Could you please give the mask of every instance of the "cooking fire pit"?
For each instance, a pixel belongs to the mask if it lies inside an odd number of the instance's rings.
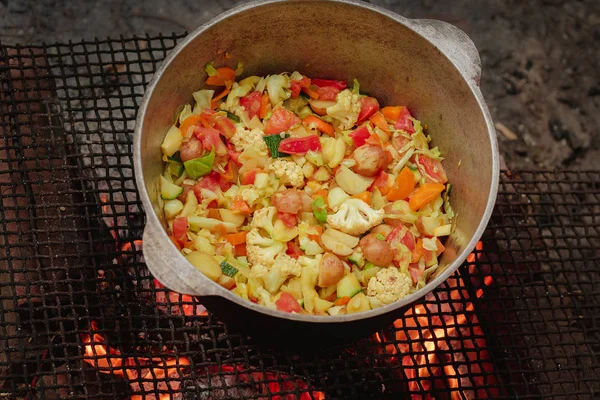
[[[0,393],[4,398],[159,399],[244,399],[413,398],[434,399],[507,398],[595,399],[600,391],[600,227],[600,172],[503,172],[497,205],[489,227],[477,247],[457,273],[384,330],[351,344],[321,348],[317,342],[312,353],[271,348],[232,331],[205,311],[197,299],[169,291],[149,274],[141,257],[143,218],[133,176],[131,145],[135,115],[145,87],[157,65],[182,36],[174,35],[26,47],[0,46],[0,227]]]

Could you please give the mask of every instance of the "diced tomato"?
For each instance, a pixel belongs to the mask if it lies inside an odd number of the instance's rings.
[[[371,186],[371,190],[378,189],[379,189],[380,193],[385,196],[388,192],[390,188],[389,177],[389,173],[388,175],[385,171],[381,171]]]
[[[295,259],[298,259],[299,257],[304,255],[304,253],[294,241],[289,241],[291,242],[287,242],[287,247],[286,254]]]
[[[311,85],[311,81],[308,77],[304,77],[300,80],[294,80],[290,82],[290,86],[291,96],[293,98],[295,98],[299,96],[302,89],[303,88],[307,88]]]
[[[409,251],[413,252],[412,251],[415,247],[416,242],[415,241],[414,236],[404,225],[399,225],[393,229],[386,239],[388,243],[390,243],[391,247],[394,248],[396,244],[402,244],[407,247]]]
[[[410,112],[407,107],[401,107],[400,115],[394,126],[395,129],[399,129],[411,134],[416,132],[415,131],[412,120],[411,121],[412,116]]]
[[[194,185],[192,189],[197,198],[199,202],[202,200],[202,190],[207,190],[215,193],[220,190],[219,179],[213,177],[209,175],[201,178],[199,182]]]
[[[240,98],[240,105],[243,106],[247,113],[249,118],[251,119],[260,113],[262,93],[258,91],[254,91],[256,92],[251,93],[244,97]]]
[[[344,90],[347,86],[347,85],[346,81],[342,81],[314,78],[316,79],[312,79],[312,84],[313,84],[319,87],[334,87],[338,89],[339,91]]]
[[[257,173],[262,172],[262,169],[256,168],[246,171],[241,175],[241,184],[244,185],[250,185],[254,184],[255,179]]]
[[[301,308],[297,300],[291,294],[286,292],[282,292],[279,298],[275,303],[278,310],[286,312],[300,312]]]
[[[220,134],[226,138],[230,138],[236,133],[236,128],[233,122],[227,117],[223,115],[217,115],[214,119],[214,128],[219,131]]]
[[[424,274],[424,270],[420,269],[418,264],[410,264],[408,270],[411,276],[411,278],[413,282],[413,284],[415,284],[421,280],[422,280]]]
[[[220,132],[216,129],[212,128],[200,127],[196,127],[194,131],[194,135],[202,142],[203,148],[207,151],[211,151],[214,147],[216,155],[221,156],[226,155],[228,152],[227,148],[223,142],[220,137]]]
[[[296,215],[290,213],[280,212],[278,214],[278,218],[283,222],[285,226],[291,229],[295,227],[297,222],[297,220]]]
[[[187,217],[177,217],[173,222],[172,229],[172,233],[175,240],[183,247],[188,240],[187,234],[188,226],[188,222]]]
[[[300,118],[296,116],[293,112],[289,111],[282,107],[278,107],[273,110],[273,113],[271,117],[266,123],[265,129],[264,133],[268,135],[273,134],[277,134],[287,130],[301,122]]]
[[[337,96],[337,94],[341,91],[337,88],[332,86],[326,86],[322,87],[318,88],[319,99],[322,100],[331,101],[335,101]]]
[[[309,136],[299,137],[292,137],[282,140],[279,145],[279,152],[290,154],[305,154],[309,151],[321,151],[322,149],[318,134]]]
[[[440,161],[431,158],[427,156],[421,154],[416,157],[416,163],[418,168],[420,172],[428,183],[439,183],[444,184],[448,182],[448,179],[444,169]]]
[[[248,215],[252,213],[252,210],[248,204],[248,203],[243,200],[234,200],[232,206],[232,210],[241,214]]]
[[[235,147],[234,146],[231,142],[227,141],[226,145],[228,153],[229,158],[238,166],[242,165],[239,160],[240,152],[235,151]]]
[[[357,124],[359,124],[365,121],[378,111],[380,106],[376,98],[370,97],[365,97],[361,99],[361,110],[358,117]]]
[[[370,137],[370,133],[367,127],[365,126],[361,126],[354,131],[349,134],[349,137],[351,137],[354,143],[355,147],[359,147],[365,144],[367,139]]]

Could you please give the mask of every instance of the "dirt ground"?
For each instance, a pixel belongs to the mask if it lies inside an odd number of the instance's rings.
[[[552,169],[557,168],[600,169],[600,2],[596,0],[565,1],[561,0],[371,0],[370,2],[411,18],[437,18],[454,24],[469,34],[480,51],[483,64],[482,90],[497,124],[500,148],[508,167],[512,169]],[[7,44],[34,44],[38,43],[123,36],[190,31],[220,12],[245,2],[241,0],[170,1],[152,0],[108,1],[0,0],[0,41]]]

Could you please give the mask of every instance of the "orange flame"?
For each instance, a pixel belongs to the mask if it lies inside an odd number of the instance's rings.
[[[498,390],[479,391],[477,387],[491,384],[494,377],[483,378],[481,368],[489,372],[493,367],[489,359],[490,355],[485,349],[486,343],[474,312],[475,308],[472,302],[464,303],[464,299],[469,297],[466,290],[462,288],[462,279],[446,281],[450,291],[448,298],[436,304],[416,305],[405,314],[403,319],[396,320],[393,325],[396,330],[390,340],[380,333],[374,334],[374,340],[379,343],[394,342],[383,347],[382,351],[389,356],[387,363],[395,364],[400,363],[404,368],[398,370],[407,378],[409,391],[413,393],[412,398],[422,398],[415,393],[431,390],[439,386],[444,386],[452,390],[451,398],[488,398],[498,396]],[[481,241],[476,244],[477,251],[470,254],[467,258],[468,263],[474,263],[480,256],[483,245]],[[493,283],[492,276],[485,276],[484,282],[487,287]],[[484,289],[480,288],[475,291],[478,298],[484,295]],[[448,317],[444,314],[452,312],[454,316]]]

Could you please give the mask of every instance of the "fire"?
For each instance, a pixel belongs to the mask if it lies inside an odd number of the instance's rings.
[[[191,362],[187,357],[158,358],[132,357],[124,357],[119,350],[113,349],[107,345],[104,336],[97,332],[99,327],[93,320],[90,326],[91,334],[82,335],[84,354],[83,361],[95,367],[99,372],[124,377],[129,383],[131,390],[135,393],[144,393],[143,395],[135,394],[130,396],[130,400],[172,400],[181,398],[181,388],[184,377],[184,372],[189,369]],[[230,365],[212,366],[204,367],[205,376],[194,376],[195,380],[209,380],[217,374],[224,374],[235,380],[231,384],[253,384],[259,399],[266,398],[277,400],[291,397],[279,393],[300,390],[299,400],[307,400],[311,399],[324,400],[325,396],[323,392],[308,390],[308,384],[300,379],[295,379],[282,373],[256,371],[236,364]]]
[[[451,399],[476,398],[492,398],[499,395],[498,390],[494,388],[486,390],[477,389],[497,383],[489,373],[493,368],[483,335],[474,312],[475,308],[473,302],[463,303],[469,297],[460,278],[447,280],[446,284],[449,290],[447,298],[440,298],[438,302],[429,302],[417,305],[407,312],[402,319],[394,321],[395,332],[391,333],[394,337],[386,338],[385,334],[375,333],[374,340],[379,343],[394,342],[385,346],[381,351],[389,356],[387,362],[391,364],[400,364],[404,367],[397,373],[403,373],[408,383],[408,388],[414,398],[431,398],[431,395],[423,396],[418,394],[438,388],[451,389]],[[479,258],[483,245],[479,241],[476,247],[477,251],[468,256],[467,261],[473,263]],[[485,286],[490,286],[494,279],[490,276],[485,276],[484,280]],[[479,299],[485,292],[480,288],[475,293]]]

